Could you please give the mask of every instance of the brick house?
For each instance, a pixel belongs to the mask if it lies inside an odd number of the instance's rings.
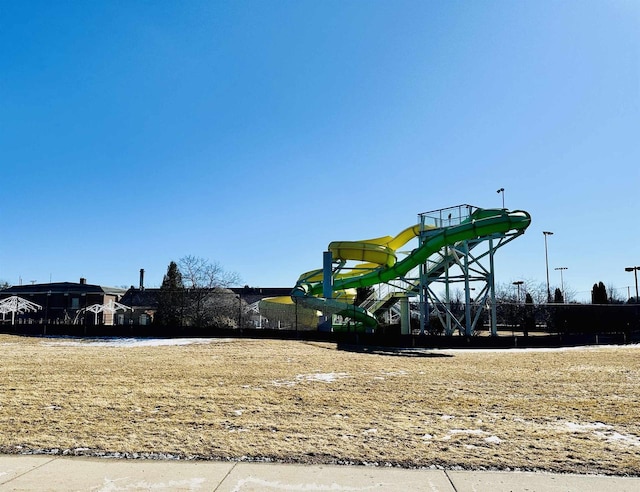
[[[84,312],[83,310],[95,304],[104,305],[110,302],[119,302],[126,290],[124,289],[87,284],[86,279],[81,278],[79,283],[67,282],[62,282],[13,286],[0,291],[0,301],[12,296],[17,296],[39,305],[42,308],[38,311],[16,314],[16,324],[85,324],[92,325],[96,324],[111,325],[115,324],[115,315],[106,311],[100,313]],[[11,318],[5,314],[0,320],[5,324],[11,322]]]

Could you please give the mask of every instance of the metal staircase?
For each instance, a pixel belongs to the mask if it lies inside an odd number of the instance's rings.
[[[429,323],[430,314],[436,314],[444,328],[444,333],[450,335],[456,330],[468,336],[474,334],[484,309],[490,311],[490,323],[492,335],[496,335],[496,322],[494,280],[494,264],[493,257],[496,250],[522,234],[524,229],[482,236],[445,246],[431,255],[420,265],[402,278],[379,284],[376,290],[361,304],[377,315],[387,312],[389,322],[394,322],[403,310],[398,305],[398,300],[407,297],[418,296],[420,324],[420,334],[430,330]],[[421,244],[444,229],[469,222],[477,208],[469,205],[462,205],[420,214],[423,233],[419,236]],[[451,285],[457,282],[464,284],[464,313],[452,311]],[[443,287],[444,292],[439,292],[434,289],[435,284]],[[474,290],[474,299],[470,296]]]

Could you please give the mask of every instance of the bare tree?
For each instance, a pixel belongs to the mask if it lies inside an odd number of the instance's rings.
[[[571,303],[575,301],[577,295],[575,289],[574,289],[569,285],[565,283],[564,288],[563,294],[564,302],[567,303]]]
[[[546,283],[528,279],[519,279],[518,282],[522,281],[523,283],[519,285],[520,293],[520,297],[518,300],[518,286],[512,281],[505,283],[499,283],[495,285],[497,307],[498,323],[513,327],[522,327],[527,334],[535,327],[536,319],[540,319],[544,322],[547,317],[547,313],[542,311],[543,306],[547,304],[547,290]]]
[[[204,258],[189,255],[180,259],[178,263],[184,285],[187,291],[188,306],[185,314],[192,324],[199,327],[217,324],[228,324],[223,321],[233,319],[231,307],[235,298],[232,292],[226,288],[240,283],[238,274],[226,271],[216,262],[211,262]]]
[[[530,279],[521,279],[520,292],[521,299],[525,299],[527,294],[529,294],[535,304],[543,304],[547,302],[547,292],[546,283]],[[517,299],[517,287],[513,285],[513,281],[503,283],[497,283],[495,287],[497,301],[504,303],[516,303]]]
[[[606,288],[606,290],[609,294],[609,302],[612,304],[622,304],[625,302],[626,298],[625,294],[624,289],[617,288],[611,283],[609,283]],[[621,289],[623,292],[623,294],[620,293]]]

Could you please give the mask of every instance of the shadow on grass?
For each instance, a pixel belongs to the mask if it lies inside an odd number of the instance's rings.
[[[347,344],[340,344],[339,342],[336,349],[348,352],[371,354],[378,355],[402,357],[429,358],[454,357],[454,355],[432,351],[424,348],[411,348],[393,347],[367,346]]]

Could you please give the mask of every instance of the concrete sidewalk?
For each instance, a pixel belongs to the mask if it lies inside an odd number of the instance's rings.
[[[412,470],[355,466],[294,465],[223,462],[187,461],[124,460],[101,458],[75,458],[52,456],[28,456],[0,455],[0,491],[95,491],[104,492],[127,491],[212,491],[221,492],[296,491],[408,491],[450,492],[563,491],[597,492],[601,491],[634,492],[640,491],[640,478],[611,477],[519,472],[484,472],[425,470]]]

